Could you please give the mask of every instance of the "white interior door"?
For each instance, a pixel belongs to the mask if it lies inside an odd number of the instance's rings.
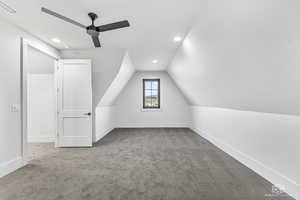
[[[91,66],[91,60],[60,60],[57,71],[58,99],[58,137],[57,139],[59,147],[88,147],[92,146],[92,89]]]

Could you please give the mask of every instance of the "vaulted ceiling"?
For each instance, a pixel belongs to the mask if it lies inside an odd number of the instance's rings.
[[[193,23],[195,17],[205,6],[207,0],[112,0],[62,0],[28,0],[24,1],[16,0],[2,0],[15,9],[17,13],[12,15],[0,10],[0,16],[17,25],[32,34],[60,49],[65,49],[67,45],[71,49],[80,49],[93,48],[92,41],[85,31],[77,27],[45,14],[40,11],[42,6],[62,14],[79,22],[84,24],[89,25],[91,22],[87,15],[90,12],[94,12],[100,15],[95,25],[99,25],[125,19],[129,20],[132,27],[103,33],[100,37],[103,48],[123,48],[128,49],[136,68],[140,70],[161,70],[165,69],[180,43],[174,43],[173,38],[177,35],[184,37]],[[51,41],[52,38],[58,38],[63,42],[60,44],[56,44]],[[155,59],[159,60],[155,65],[151,62]]]

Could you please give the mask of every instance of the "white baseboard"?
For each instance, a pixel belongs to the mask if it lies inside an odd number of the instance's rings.
[[[189,124],[183,123],[176,123],[168,124],[164,124],[152,123],[154,124],[148,123],[123,123],[125,124],[120,124],[115,127],[120,128],[189,128],[190,126]]]
[[[106,130],[101,132],[98,131],[96,134],[96,137],[94,142],[97,142],[106,135],[114,129],[116,128],[110,128]]]
[[[275,170],[270,167],[265,165],[259,161],[236,149],[232,146],[208,134],[204,133],[196,128],[192,127],[191,128],[192,130],[218,147],[219,148],[239,161],[249,168],[251,169],[269,181],[273,184],[277,184],[284,185],[287,193],[296,199],[300,200],[300,187],[296,182],[292,180]]]
[[[50,143],[55,142],[55,137],[51,136],[36,136],[30,137],[29,135],[28,140],[28,142],[31,143]]]
[[[26,165],[26,163],[27,162],[23,161],[22,157],[18,157],[18,158],[11,160],[7,162],[1,163],[0,166],[0,178]]]

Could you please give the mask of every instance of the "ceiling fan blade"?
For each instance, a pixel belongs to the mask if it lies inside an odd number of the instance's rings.
[[[100,40],[99,42],[99,37],[97,36],[92,36],[92,39],[95,47],[98,48],[96,47],[101,47]]]
[[[126,27],[129,27],[130,25],[128,21],[126,20],[122,21],[113,23],[100,26],[97,27],[97,31],[100,32],[110,31],[111,30],[118,29]]]
[[[60,19],[73,24],[80,27],[85,28],[86,28],[86,26],[69,18],[57,13],[46,8],[42,7],[41,10],[41,11],[46,13],[55,17],[60,18]]]

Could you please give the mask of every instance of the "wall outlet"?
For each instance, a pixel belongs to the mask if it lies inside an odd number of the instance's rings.
[[[19,112],[20,110],[20,104],[11,104],[10,107],[10,111],[13,112]]]

